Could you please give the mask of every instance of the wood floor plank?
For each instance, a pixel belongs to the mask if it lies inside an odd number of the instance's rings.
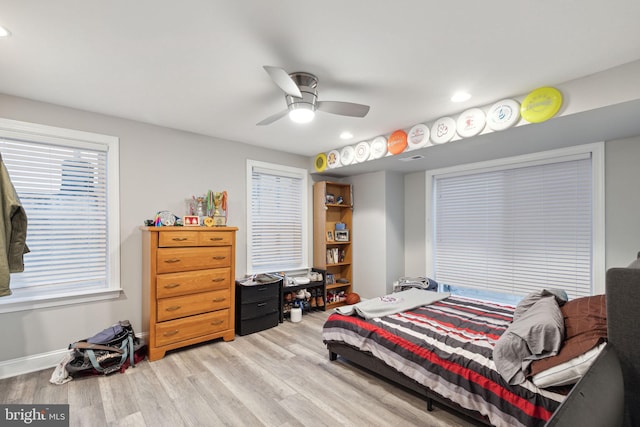
[[[436,405],[433,412],[427,412],[426,403],[421,397],[387,382],[341,359],[331,362],[321,336],[322,326],[330,312],[315,312],[304,315],[301,322],[293,323],[287,320],[276,327],[246,336],[238,336],[231,342],[218,340],[168,352],[165,358],[154,362],[143,361],[123,374],[77,379],[63,385],[53,385],[48,382],[52,369],[0,380],[0,401],[4,403],[70,403],[70,426],[142,427],[207,426],[263,426],[267,427],[348,426],[448,426],[467,427],[473,425]]]
[[[244,405],[242,398],[238,397],[222,383],[219,379],[209,372],[206,372],[201,375],[191,377],[190,380],[197,391],[216,413],[216,421],[220,419],[220,424],[216,423],[211,425],[238,426],[261,426],[265,425]]]
[[[165,391],[157,377],[155,371],[151,368],[149,363],[140,363],[135,369],[134,373],[130,378],[130,386],[128,397],[136,400],[146,424],[152,426],[186,426],[184,419],[175,406],[170,398]]]
[[[107,424],[110,427],[147,427],[141,412],[136,412]]]
[[[106,377],[88,378],[71,381],[70,385],[78,381],[97,381],[100,386],[100,394],[102,401],[105,414],[105,421],[109,424],[116,423],[134,414],[139,413],[140,409],[137,403],[138,399],[132,395],[132,381],[136,381],[137,376],[144,370],[147,363],[142,363],[134,368],[130,368],[123,374],[113,374]]]

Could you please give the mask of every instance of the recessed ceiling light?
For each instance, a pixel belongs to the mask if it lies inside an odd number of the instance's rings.
[[[0,26],[0,37],[6,37],[10,36],[11,33],[4,27]]]
[[[343,131],[340,135],[340,138],[344,140],[352,139],[354,136],[351,132],[347,131]]]
[[[451,101],[454,102],[462,102],[466,101],[472,97],[469,93],[460,91],[462,92],[457,92],[451,97]]]

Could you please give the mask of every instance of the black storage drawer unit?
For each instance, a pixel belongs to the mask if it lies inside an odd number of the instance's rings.
[[[265,330],[277,326],[279,323],[279,312],[275,312],[264,316],[259,317],[241,320],[240,323],[236,323],[237,330],[236,331],[238,335],[246,335]]]
[[[250,282],[247,284],[243,285],[242,294],[242,299],[243,303],[249,303],[265,301],[272,299],[277,299],[279,295],[279,290],[278,281],[271,283],[260,283]]]
[[[242,303],[241,306],[241,310],[242,312],[240,316],[241,320],[245,320],[263,316],[274,313],[279,313],[279,306],[277,297],[271,297],[271,300]]]
[[[239,335],[245,335],[260,331],[265,330],[278,325],[280,314],[279,306],[281,279],[274,277],[272,282],[240,281],[236,281],[236,333]]]

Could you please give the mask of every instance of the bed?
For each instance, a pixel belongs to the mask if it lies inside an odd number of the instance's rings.
[[[592,313],[585,311],[584,307],[596,308],[602,315],[596,323],[600,333],[592,337],[588,331],[566,333],[559,354],[533,363],[530,370],[543,375],[552,370],[544,365],[551,360],[565,358],[551,367],[561,366],[578,359],[563,350],[573,348],[569,340],[588,340],[593,357],[577,379],[568,384],[536,386],[530,377],[520,384],[511,384],[498,373],[493,358],[495,345],[511,324],[516,306],[454,295],[427,305],[376,318],[366,319],[358,315],[330,314],[324,326],[322,335],[332,361],[342,357],[424,397],[428,411],[432,410],[434,402],[447,406],[481,424],[501,426],[601,426],[623,425],[630,425],[636,419],[628,399],[625,407],[624,385],[638,388],[637,350],[629,350],[628,331],[634,327],[619,314],[607,323],[605,305],[617,300],[616,313],[620,313],[619,305],[640,295],[640,270],[627,274],[629,267],[608,272],[606,296],[589,297],[585,300],[576,300],[564,305],[574,307],[583,317],[574,323],[593,330]],[[619,335],[626,337],[616,342],[611,339]],[[602,316],[604,316],[604,338],[602,334]],[[568,326],[567,313],[562,311]],[[607,327],[611,338],[606,340]]]

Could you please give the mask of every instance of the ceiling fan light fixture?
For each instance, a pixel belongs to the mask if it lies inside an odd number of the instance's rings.
[[[302,123],[302,124],[311,122],[315,116],[315,112],[310,108],[299,106],[296,108],[290,109],[289,113],[289,117],[293,122],[298,123]]]

